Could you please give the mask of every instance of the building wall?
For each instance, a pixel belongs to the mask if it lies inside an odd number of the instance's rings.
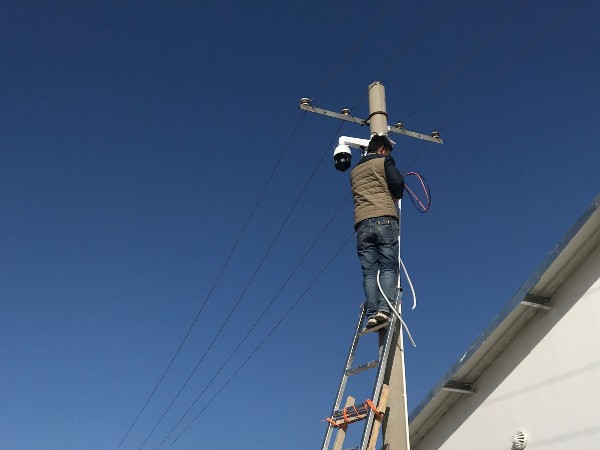
[[[476,392],[470,395],[466,394],[443,417],[412,450],[511,450],[511,436],[521,429],[529,434],[528,450],[555,449],[600,450],[600,246],[584,261],[553,296],[551,303],[554,309],[550,311],[540,310],[533,319],[516,337],[475,383]]]

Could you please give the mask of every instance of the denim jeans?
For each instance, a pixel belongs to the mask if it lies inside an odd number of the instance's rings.
[[[356,230],[357,236],[357,250],[364,278],[363,283],[366,298],[367,312],[367,317],[371,317],[378,312],[390,312],[389,308],[382,295],[377,284],[377,273],[380,272],[379,279],[382,288],[390,302],[394,303],[399,268],[398,251],[398,237],[399,229],[398,222],[395,218],[387,217],[377,217],[364,220],[359,223]]]

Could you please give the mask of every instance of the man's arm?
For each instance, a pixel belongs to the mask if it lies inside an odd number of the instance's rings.
[[[386,156],[384,164],[386,180],[387,182],[388,188],[393,197],[397,199],[401,199],[403,195],[405,185],[404,180],[402,176],[396,167],[394,159],[390,156]]]

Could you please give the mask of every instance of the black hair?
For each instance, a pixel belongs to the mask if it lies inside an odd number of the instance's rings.
[[[388,148],[392,151],[392,147],[390,144],[388,136],[374,135],[371,139],[368,146],[367,153],[375,153],[381,146]]]

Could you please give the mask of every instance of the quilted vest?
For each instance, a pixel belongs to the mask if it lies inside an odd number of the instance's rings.
[[[394,200],[388,189],[384,168],[385,158],[375,158],[355,166],[351,172],[350,176],[354,202],[354,223],[355,227],[361,221],[369,218],[383,216],[389,216],[398,218],[397,211]]]

